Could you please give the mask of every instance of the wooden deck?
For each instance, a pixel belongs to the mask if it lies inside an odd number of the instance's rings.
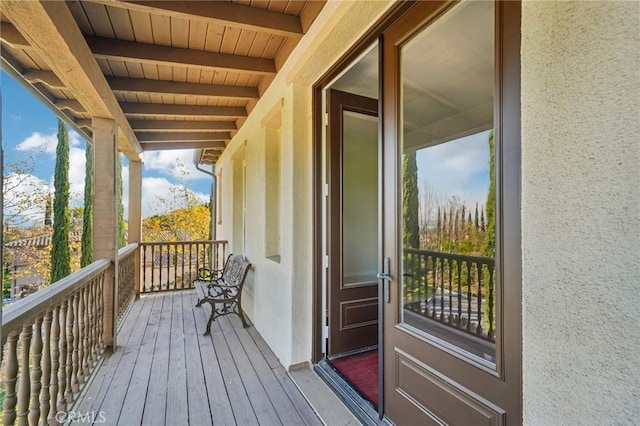
[[[195,309],[196,297],[194,290],[145,296],[134,303],[118,334],[118,350],[107,357],[74,411],[80,416],[89,414],[106,424],[139,425],[208,425],[212,424],[265,425],[318,425],[322,423],[271,351],[253,327],[244,330],[236,316],[223,317],[212,324],[211,336],[203,336],[210,311],[208,305]]]

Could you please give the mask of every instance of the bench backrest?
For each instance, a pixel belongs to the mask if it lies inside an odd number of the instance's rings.
[[[243,255],[230,255],[227,261],[221,279],[225,285],[230,285],[237,286],[243,284],[251,264],[245,259]]]

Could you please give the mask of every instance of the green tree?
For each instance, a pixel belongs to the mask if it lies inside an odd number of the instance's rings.
[[[486,257],[495,258],[495,149],[494,132],[491,130],[488,141],[490,154],[489,177],[490,179],[486,205],[487,219],[485,234],[485,238],[483,251],[483,255]]]
[[[410,153],[404,154],[403,159],[403,241],[404,247],[415,248],[420,248],[419,237],[419,219],[417,170],[416,151]]]
[[[118,153],[117,164],[117,187],[119,204],[118,207],[118,247],[121,248],[126,245],[125,224],[124,217],[124,208],[122,199],[123,197],[122,165],[122,155]]]
[[[56,151],[56,159],[54,173],[54,196],[53,213],[54,217],[51,256],[51,284],[70,274],[71,266],[69,240],[70,221],[69,210],[69,145],[67,128],[65,124],[62,120],[58,119],[58,141]]]
[[[83,224],[81,246],[81,267],[87,266],[93,262],[93,160],[93,145],[87,142],[85,156],[86,154],[86,167],[85,178],[84,199]]]

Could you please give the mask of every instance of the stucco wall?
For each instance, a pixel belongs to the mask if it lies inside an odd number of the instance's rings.
[[[233,208],[234,204],[233,177],[234,160],[242,149],[246,164],[247,216],[245,254],[253,265],[243,295],[243,307],[257,329],[283,365],[287,367],[310,360],[312,343],[312,148],[312,86],[391,4],[389,1],[360,1],[356,2],[328,2],[308,32],[303,38],[239,131],[216,164],[216,170],[222,174],[222,223],[218,228],[218,239],[229,239],[229,247],[241,247],[237,240],[240,234],[233,231]],[[265,181],[264,148],[265,134],[262,122],[279,102],[282,106],[281,149],[281,164],[280,263],[265,257]]]
[[[531,425],[583,424],[637,424],[640,418],[640,119],[640,78],[639,53],[640,3],[636,1],[618,2],[557,2],[525,1],[523,5],[522,42],[522,233],[523,263],[523,397],[524,423]]]

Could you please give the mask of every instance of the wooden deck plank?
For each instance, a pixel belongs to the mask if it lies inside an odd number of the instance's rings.
[[[291,378],[281,365],[273,370],[274,374],[302,418],[305,425],[321,426],[323,423],[309,403],[302,394]]]
[[[169,355],[171,328],[172,306],[172,295],[168,294],[148,296],[145,298],[163,298],[163,309],[160,315],[158,332],[154,351],[152,357],[152,361],[151,374],[147,391],[142,420],[142,425],[156,425],[165,424],[165,417],[167,397],[167,393],[166,389],[169,369]]]
[[[189,424],[196,425],[201,425],[210,424],[212,420],[204,373],[203,366],[208,360],[203,360],[199,345],[193,309],[194,303],[190,294],[185,292],[181,292],[184,332],[184,340],[185,350],[190,354],[186,362],[186,366],[188,410],[188,418]]]
[[[213,342],[210,336],[203,336],[206,328],[206,323],[208,319],[206,315],[206,308],[201,307],[197,308],[193,308],[195,322],[194,326],[197,334],[201,356],[204,367],[204,375],[209,404],[214,424],[234,424],[235,420],[230,400],[222,374]],[[195,306],[197,299],[196,292],[190,292],[192,297],[192,306]]]
[[[265,359],[271,368],[282,367],[279,361],[255,328],[256,327],[251,327],[247,330],[260,350],[264,355]]]
[[[166,391],[168,396],[167,401],[167,408],[165,420],[165,424],[172,425],[184,424],[186,417],[185,410],[187,406],[186,360],[182,308],[182,296],[178,293],[171,297],[173,304],[172,310],[171,335],[171,341],[169,355],[169,376]]]
[[[273,425],[282,423],[278,416],[273,405],[245,351],[240,342],[232,325],[229,321],[229,316],[225,316],[218,319],[221,328],[230,351],[232,355],[252,406],[257,417],[260,423]]]
[[[259,424],[257,418],[246,390],[244,386],[230,350],[226,343],[222,330],[219,325],[219,321],[213,321],[211,328],[211,336],[216,352],[233,411],[235,419],[237,424],[246,425],[255,425]],[[202,307],[206,310],[207,319],[209,314],[208,309]]]
[[[195,308],[196,293],[192,290],[146,296],[133,304],[120,329],[118,351],[107,356],[77,407],[78,412],[103,411],[107,424],[135,425],[179,424],[296,425],[318,425],[322,423],[254,328],[243,329],[239,320],[232,316],[223,317],[213,323],[211,336],[203,336],[210,311],[208,306]]]
[[[119,419],[124,419],[131,424],[140,424],[142,421],[144,407],[150,376],[157,335],[159,330],[160,316],[162,312],[164,299],[163,297],[154,297],[150,316],[147,323],[145,332],[138,354],[122,409]]]
[[[279,417],[281,422],[286,425],[295,424],[302,424],[303,420],[300,414],[296,409],[267,362],[264,355],[260,350],[251,336],[248,332],[235,317],[228,317],[229,321],[233,323],[233,328],[253,367],[259,379]]]
[[[118,424],[110,421],[119,417],[129,385],[138,354],[138,349],[141,346],[153,303],[153,299],[149,299],[144,301],[138,318],[137,325],[127,342],[117,350],[115,354],[120,354],[120,359],[116,368],[113,374],[113,378],[109,386],[107,396],[102,403],[99,410],[103,412],[108,424]]]

